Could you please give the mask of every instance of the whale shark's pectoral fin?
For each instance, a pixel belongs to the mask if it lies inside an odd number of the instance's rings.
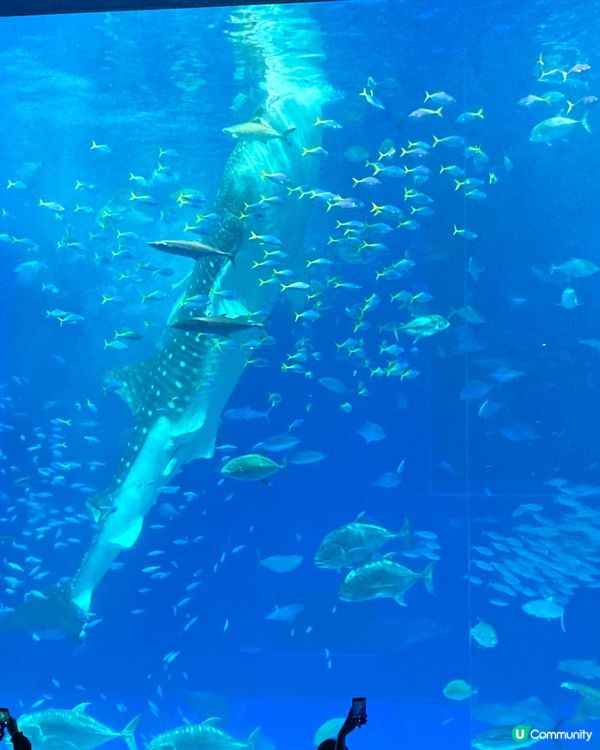
[[[223,316],[233,318],[241,317],[242,318],[248,318],[252,313],[241,299],[236,299],[218,298],[214,304],[215,314],[218,316]]]
[[[86,505],[91,514],[96,524],[102,524],[111,512],[113,505],[113,494],[112,489],[109,489],[96,494],[86,501]]]
[[[143,524],[143,516],[136,516],[126,526],[120,529],[119,534],[111,537],[108,541],[111,545],[124,549],[129,549],[133,547],[141,532]]]
[[[59,634],[65,635],[76,641],[82,640],[84,636],[85,616],[81,609],[71,600],[71,585],[67,583],[61,583],[45,591],[43,595],[32,595],[26,596],[24,602],[21,606],[6,614],[0,620],[0,634],[22,630],[30,631],[40,637],[54,638]]]
[[[113,387],[114,391],[122,398],[129,407],[134,415],[137,413],[143,402],[144,397],[147,393],[148,385],[148,373],[152,371],[156,363],[156,358],[152,357],[139,363],[126,366],[118,370],[111,372],[105,379],[106,384]]]

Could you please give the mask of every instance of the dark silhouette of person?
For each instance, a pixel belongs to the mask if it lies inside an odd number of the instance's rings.
[[[14,717],[9,716],[8,721],[0,729],[0,741],[4,735],[4,726],[5,726],[11,738],[11,740],[14,750],[32,750],[32,746],[30,740],[19,730],[17,721]]]
[[[358,718],[352,715],[352,711],[351,709],[348,715],[339,731],[336,739],[327,739],[320,743],[317,750],[347,750],[345,742],[347,735],[353,731],[358,726],[360,726],[361,722]]]

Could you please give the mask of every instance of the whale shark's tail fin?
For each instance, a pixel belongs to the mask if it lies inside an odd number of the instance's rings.
[[[15,609],[8,612],[0,619],[0,635],[11,632],[24,630],[32,633],[34,639],[68,637],[75,641],[81,641],[84,637],[85,616],[78,606],[71,601],[71,586],[67,583],[60,583],[44,592],[33,591],[26,594],[23,604]]]

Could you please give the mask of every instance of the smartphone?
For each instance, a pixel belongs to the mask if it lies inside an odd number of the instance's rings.
[[[356,697],[352,699],[351,713],[352,717],[356,720],[359,726],[364,724],[367,722],[366,699],[365,697]]]
[[[6,726],[10,718],[10,713],[8,709],[6,708],[0,708],[0,726]]]

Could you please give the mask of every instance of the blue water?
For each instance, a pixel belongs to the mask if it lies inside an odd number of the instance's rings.
[[[600,552],[597,416],[598,267],[569,273],[559,267],[572,258],[600,264],[597,237],[598,148],[596,4],[350,1],[290,6],[280,32],[269,28],[271,43],[250,51],[236,36],[244,10],[215,9],[0,20],[2,159],[0,166],[1,341],[0,375],[1,611],[8,618],[34,592],[72,580],[99,530],[85,503],[110,486],[131,434],[131,412],[109,384],[112,372],[152,356],[161,345],[171,310],[183,291],[192,262],[147,248],[147,242],[169,238],[208,240],[183,228],[214,209],[223,171],[236,142],[222,129],[252,119],[262,101],[264,65],[286,51],[317,70],[327,100],[321,116],[339,122],[341,129],[315,128],[314,143],[288,137],[296,160],[318,161],[316,187],[363,203],[356,208],[339,208],[263,180],[265,195],[310,203],[301,251],[254,271],[255,284],[291,264],[294,271],[276,281],[309,283],[308,291],[281,291],[264,321],[269,341],[252,351],[225,409],[269,410],[268,417],[242,421],[221,416],[214,457],[186,463],[145,517],[143,532],[94,590],[84,640],[46,638],[34,628],[2,632],[3,703],[16,715],[90,702],[90,714],[118,729],[139,713],[138,746],[167,729],[221,714],[223,729],[244,740],[257,725],[276,748],[307,749],[322,722],[345,714],[353,695],[368,695],[369,723],[348,738],[349,747],[465,748],[492,723],[480,721],[476,708],[539,697],[552,725],[593,728],[600,711],[577,711],[579,692],[560,688],[563,681],[599,687],[597,681],[556,669],[564,659],[594,659],[599,654],[596,621]],[[435,561],[433,595],[418,581],[406,594],[406,608],[387,597],[342,602],[337,591],[347,572],[316,567],[313,558],[324,535],[365,513],[367,520],[395,532],[409,519],[411,542],[392,541],[363,560],[375,562],[387,554],[418,573]],[[219,474],[228,457],[255,452],[254,444],[285,432],[300,439],[296,447],[267,455],[285,467],[264,481],[236,482]],[[380,184],[351,187],[391,145],[396,151],[378,167],[428,167],[425,181],[379,174]],[[344,252],[336,221],[387,222],[390,233],[368,235]],[[568,131],[551,143],[530,141],[533,126],[558,115],[573,118]],[[422,337],[399,328],[413,319],[438,314],[449,327]],[[442,114],[413,118],[427,90],[452,95]],[[302,555],[298,569],[277,574],[258,563],[271,555]],[[468,634],[479,619],[494,626],[499,644],[483,649]],[[563,607],[563,621],[528,615],[521,607],[532,600]],[[445,684],[463,678],[478,692],[460,703],[443,696]],[[419,226],[397,228],[397,219],[370,211],[372,205],[394,204]],[[266,620],[276,606],[304,605],[293,623]],[[203,196],[202,207],[177,206],[176,192],[192,188]],[[455,165],[479,183],[458,187],[442,166]],[[109,347],[115,330],[141,333],[122,348]],[[297,465],[293,457],[306,449],[325,454],[318,463]],[[433,136],[465,138],[460,147],[432,146]],[[415,267],[396,276],[384,270],[406,257]],[[518,104],[526,95],[546,96],[558,91],[557,101]],[[300,155],[301,148],[317,146],[319,134],[328,155]],[[319,380],[336,377],[348,390],[334,393]],[[483,108],[483,117],[458,125],[457,116]],[[400,155],[416,140],[427,144],[420,155]],[[376,424],[380,439],[368,443],[360,433]],[[429,195],[428,212],[405,189]],[[250,217],[243,227],[260,233],[263,219]],[[453,225],[477,233],[473,240],[453,235]],[[516,560],[524,564],[512,585],[506,578]],[[315,320],[294,318],[306,309],[318,312]],[[371,89],[382,109],[359,94]],[[386,247],[355,249],[366,239]],[[200,705],[189,693],[211,694]],[[257,242],[255,261],[268,259]],[[142,570],[157,565],[162,579]],[[287,224],[279,223],[285,253]],[[331,263],[305,268],[316,257]],[[141,302],[152,291],[165,299]]]

